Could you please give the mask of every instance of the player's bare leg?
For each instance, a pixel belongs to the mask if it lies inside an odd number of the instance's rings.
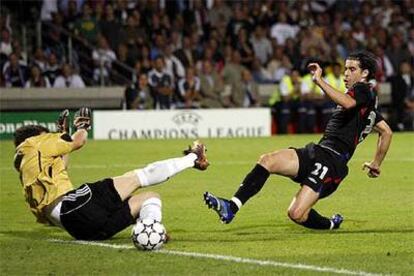
[[[225,223],[230,223],[240,208],[244,204],[261,190],[263,186],[270,174],[276,174],[289,177],[294,177],[297,175],[299,168],[299,159],[294,149],[284,149],[281,150],[265,154],[260,157],[258,162],[249,174],[247,174],[238,190],[230,200],[214,196],[214,195],[208,192],[204,193],[204,200],[208,207],[211,208],[217,212],[221,221]]]
[[[180,172],[186,169],[193,167],[200,170],[204,170],[208,167],[209,163],[206,156],[206,147],[200,142],[196,140],[190,148],[184,151],[186,155],[182,157],[169,159],[155,162],[147,165],[146,167],[125,173],[124,175],[113,178],[115,188],[123,201],[126,199],[138,188],[159,184],[166,181],[171,177]]]
[[[296,223],[308,228],[315,229],[335,229],[339,227],[343,220],[342,215],[334,215],[332,219],[327,218],[320,215],[317,211],[312,208],[317,202],[319,199],[319,194],[314,191],[309,186],[303,185],[296,195],[293,199],[288,209],[288,217]]]

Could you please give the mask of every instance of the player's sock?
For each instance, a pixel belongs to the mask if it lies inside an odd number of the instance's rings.
[[[146,199],[142,204],[139,214],[139,219],[144,219],[148,218],[153,219],[159,222],[161,222],[162,218],[162,211],[161,213],[162,204],[160,199],[156,197],[151,197],[153,198]]]
[[[141,169],[135,170],[137,176],[139,180],[142,188],[144,187],[161,183],[167,180],[174,175],[188,168],[192,168],[197,157],[196,153],[190,153],[185,156],[178,158],[174,158],[156,162],[152,163]]]
[[[239,188],[230,202],[230,207],[235,214],[240,208],[244,204],[252,197],[256,194],[261,190],[270,174],[264,167],[259,164],[257,164],[249,174],[248,173]]]
[[[308,228],[315,229],[332,229],[333,227],[331,220],[329,218],[321,216],[316,210],[312,209],[311,209],[308,215],[308,219],[304,222],[303,222],[300,224]]]

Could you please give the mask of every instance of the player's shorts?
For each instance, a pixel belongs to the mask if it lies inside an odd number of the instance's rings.
[[[78,188],[67,193],[62,199],[62,203],[60,215],[61,222],[63,226],[74,238],[84,240],[102,240],[107,239],[124,229],[133,223],[134,219],[130,213],[130,209],[127,200],[123,202],[115,189],[112,179],[108,178],[97,182],[84,184]]]
[[[299,171],[297,177],[293,179],[294,181],[312,188],[315,192],[319,193],[319,198],[324,198],[335,192],[341,182],[348,174],[347,160],[343,159],[340,155],[328,149],[316,144],[311,143],[302,148],[295,149],[299,160]]]

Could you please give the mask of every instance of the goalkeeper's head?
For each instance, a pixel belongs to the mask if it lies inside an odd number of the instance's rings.
[[[16,148],[18,146],[28,138],[39,135],[43,133],[48,133],[50,132],[48,128],[38,125],[29,125],[18,128],[15,132],[14,135],[14,143]]]

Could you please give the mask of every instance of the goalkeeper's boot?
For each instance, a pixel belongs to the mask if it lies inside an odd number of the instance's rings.
[[[208,192],[204,192],[204,200],[209,209],[213,208],[212,209],[217,212],[221,221],[227,224],[231,222],[235,215],[232,211],[230,207],[230,202],[229,200],[217,197],[212,194]]]
[[[333,229],[338,229],[343,221],[344,220],[343,216],[339,214],[336,214],[332,216],[331,221],[333,224],[332,230]]]
[[[195,168],[199,170],[206,170],[209,165],[206,154],[207,149],[206,149],[205,145],[198,140],[197,140],[192,143],[192,146],[182,152],[186,155],[190,153],[194,153],[197,155],[197,159],[195,160],[194,167]]]

